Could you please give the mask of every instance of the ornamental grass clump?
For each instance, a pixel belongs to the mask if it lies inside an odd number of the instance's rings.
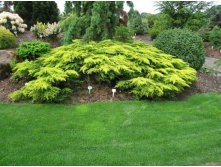
[[[14,100],[31,100],[35,102],[51,102],[63,100],[71,91],[71,86],[73,81],[77,81],[81,78],[87,78],[84,76],[88,76],[100,83],[116,83],[115,87],[119,89],[126,90],[132,93],[138,98],[153,98],[165,96],[172,96],[181,91],[186,87],[189,87],[194,80],[196,80],[196,72],[193,68],[189,68],[189,64],[168,54],[166,54],[154,47],[143,42],[137,42],[125,43],[108,40],[102,41],[98,43],[92,42],[85,44],[80,40],[74,40],[72,44],[59,47],[54,49],[49,53],[41,57],[34,61],[19,63],[14,69],[13,79],[16,80],[23,78],[30,80],[27,85],[9,96]]]

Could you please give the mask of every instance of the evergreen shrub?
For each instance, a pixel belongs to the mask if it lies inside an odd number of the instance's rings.
[[[209,37],[210,45],[216,47],[214,48],[220,49],[221,47],[221,28],[220,28],[217,26],[215,26],[211,32]]]
[[[8,30],[3,27],[0,26],[0,49],[4,49],[11,48],[15,47],[16,43],[16,39],[14,35]]]
[[[35,102],[52,102],[63,100],[70,93],[72,82],[78,81],[79,79],[88,76],[94,79],[98,82],[110,83],[116,83],[116,88],[129,91],[134,94],[137,98],[152,98],[164,96],[172,96],[181,91],[186,87],[190,86],[192,82],[196,79],[196,71],[185,62],[168,54],[163,53],[162,51],[154,47],[143,42],[138,42],[124,43],[110,40],[106,40],[99,42],[91,42],[87,44],[82,43],[82,40],[74,40],[72,44],[62,46],[55,49],[34,61],[27,61],[17,64],[15,68],[13,69],[14,73],[12,77],[14,80],[18,80],[22,78],[26,78],[31,81],[23,87],[9,96],[14,100],[31,100]]]
[[[124,26],[118,26],[120,27],[116,27],[116,30],[114,38],[115,40],[123,42],[127,42],[132,40],[132,36],[133,34],[128,27]]]
[[[24,60],[26,59],[31,60],[33,60],[37,58],[50,51],[51,49],[50,44],[46,42],[36,41],[38,40],[34,40],[30,42],[22,42],[19,47],[19,48],[16,49],[16,53],[18,57]]]
[[[184,29],[169,29],[171,30],[166,30],[160,33],[158,37],[156,39],[154,43],[154,46],[168,54],[170,54],[185,61],[189,63],[191,67],[197,70],[201,68],[205,61],[205,51],[202,39],[197,33]]]

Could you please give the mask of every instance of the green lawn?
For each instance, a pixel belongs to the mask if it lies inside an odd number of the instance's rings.
[[[0,104],[0,165],[202,165],[211,162],[221,162],[221,94],[201,94],[192,97],[186,101],[180,102],[149,102],[145,101],[121,102],[109,102],[95,103],[83,105],[64,105],[22,104]]]

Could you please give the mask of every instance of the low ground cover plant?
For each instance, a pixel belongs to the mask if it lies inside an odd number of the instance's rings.
[[[163,51],[166,53],[170,54],[185,61],[189,63],[191,67],[197,70],[201,68],[205,61],[205,50],[202,39],[197,33],[184,29],[169,29],[171,30],[166,30],[160,33],[158,37],[156,39],[154,43],[154,46]]]
[[[0,49],[5,49],[14,47],[16,44],[16,39],[14,35],[8,30],[3,27],[0,26]]]
[[[74,40],[72,44],[63,46],[52,50],[51,52],[41,57],[34,61],[29,61],[18,63],[14,70],[13,79],[17,80],[25,77],[30,80],[24,87],[9,96],[14,100],[30,100],[34,101],[47,102],[63,100],[71,91],[70,86],[75,81],[86,76],[88,76],[94,79],[98,82],[111,83],[115,83],[116,88],[128,90],[138,98],[152,98],[164,96],[172,96],[189,86],[196,78],[196,71],[183,61],[170,55],[166,54],[154,47],[143,42],[138,42],[124,43],[115,41],[107,40],[96,43],[97,42],[91,42],[88,44],[83,44],[81,40]]]
[[[50,51],[51,49],[50,44],[46,42],[36,41],[38,40],[34,40],[30,42],[22,42],[16,50],[16,55],[23,60],[29,59],[27,60],[33,60],[46,53]]]
[[[0,13],[0,26],[2,26],[9,30],[10,31],[14,34],[17,35],[18,33],[22,33],[25,32],[25,28],[27,28],[27,27],[26,23],[25,25],[23,19],[17,14],[12,13],[8,12],[4,12]]]

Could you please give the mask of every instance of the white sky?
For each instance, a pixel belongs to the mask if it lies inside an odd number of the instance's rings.
[[[134,4],[134,8],[140,12],[140,13],[144,12],[148,13],[152,13],[154,14],[159,12],[155,9],[158,7],[155,6],[155,2],[157,1],[145,0],[146,1],[142,0],[132,0]],[[57,2],[57,3],[61,13],[64,11],[64,5],[65,1],[54,0]],[[219,5],[221,5],[221,1],[214,1],[214,4]],[[126,4],[124,8],[127,12],[129,9]]]

